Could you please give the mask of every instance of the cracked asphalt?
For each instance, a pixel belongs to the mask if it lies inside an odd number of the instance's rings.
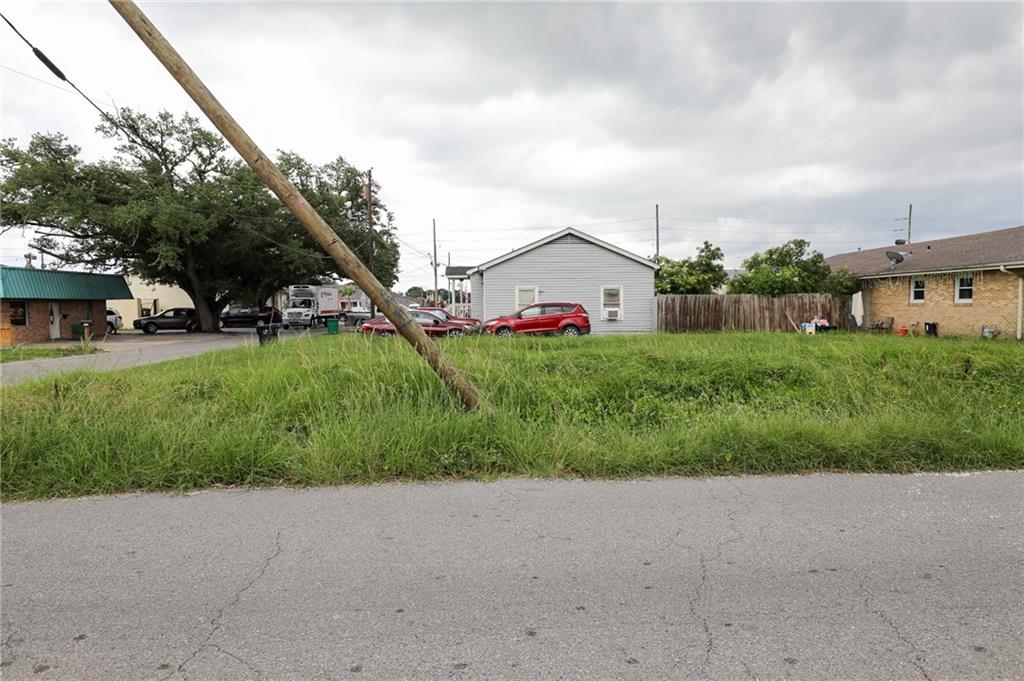
[[[2,509],[2,673],[4,680],[91,679],[788,679],[1024,679],[1024,471],[973,474],[892,476],[836,475],[623,481],[548,481],[513,479],[490,483],[397,484],[316,489],[223,490],[186,495],[146,494],[9,504]]]

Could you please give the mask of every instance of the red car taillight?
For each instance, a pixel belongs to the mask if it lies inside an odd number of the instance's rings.
[[[370,331],[372,328],[370,324],[366,323],[361,326],[361,330],[364,331]]]

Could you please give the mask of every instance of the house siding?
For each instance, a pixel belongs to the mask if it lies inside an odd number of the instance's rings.
[[[655,331],[656,325],[656,308],[654,290],[654,269],[602,247],[573,236],[566,236],[512,258],[472,276],[472,294],[473,316],[484,319],[511,313],[516,309],[515,290],[517,286],[537,286],[540,301],[563,301],[580,303],[589,311],[593,334]],[[601,320],[601,289],[603,285],[621,286],[623,293],[623,318],[617,321]]]
[[[923,334],[925,322],[937,322],[940,335],[980,336],[982,325],[994,326],[999,330],[1001,339],[1015,339],[1018,298],[1018,276],[997,271],[974,271],[973,301],[969,303],[956,303],[955,298],[956,274],[931,274],[921,275],[925,282],[925,299],[923,303],[910,303],[910,294],[912,275],[878,279],[868,279],[861,281],[864,298],[864,325],[893,316],[895,330],[905,325],[914,334]]]
[[[483,273],[477,272],[470,276],[470,301],[471,317],[481,320],[486,319],[484,312],[484,294]]]

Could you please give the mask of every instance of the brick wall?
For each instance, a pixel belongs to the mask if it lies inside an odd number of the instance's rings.
[[[0,326],[12,326],[11,327],[13,344],[50,341],[49,320],[49,305],[51,301],[39,300],[28,300],[27,325],[17,326],[10,325],[10,300],[0,301]],[[92,301],[62,300],[56,301],[60,312],[60,331],[61,339],[68,340],[72,339],[72,325],[79,323],[84,319],[92,319],[94,323],[93,329],[95,337],[102,337],[106,332],[106,300]]]
[[[862,284],[865,314],[864,324],[869,325],[874,321],[894,317],[894,328],[898,329],[905,324],[912,333],[924,335],[924,322],[938,322],[940,335],[959,335],[979,338],[982,324],[999,328],[1001,338],[1015,339],[1018,298],[1018,276],[997,271],[974,272],[973,300],[969,303],[956,303],[956,274],[925,275],[925,298],[923,302],[911,302],[911,276],[864,280]]]

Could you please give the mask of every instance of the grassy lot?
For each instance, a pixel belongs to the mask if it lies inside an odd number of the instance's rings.
[[[732,474],[826,470],[883,471],[1024,468],[1024,347],[1020,343],[842,335],[752,334],[695,334],[578,338],[464,338],[444,343],[456,363],[467,370],[498,408],[497,420],[462,412],[419,358],[401,341],[364,338],[358,335],[326,336],[217,352],[164,364],[105,373],[77,372],[3,390],[2,494],[10,499],[154,488],[189,488],[218,484],[321,484],[402,478],[485,477],[507,474],[607,476]]]
[[[75,346],[50,348],[26,348],[22,347],[6,348],[0,348],[0,363],[4,363],[43,358],[64,357],[74,355],[89,354],[99,351],[95,345],[89,344],[80,344]]]

